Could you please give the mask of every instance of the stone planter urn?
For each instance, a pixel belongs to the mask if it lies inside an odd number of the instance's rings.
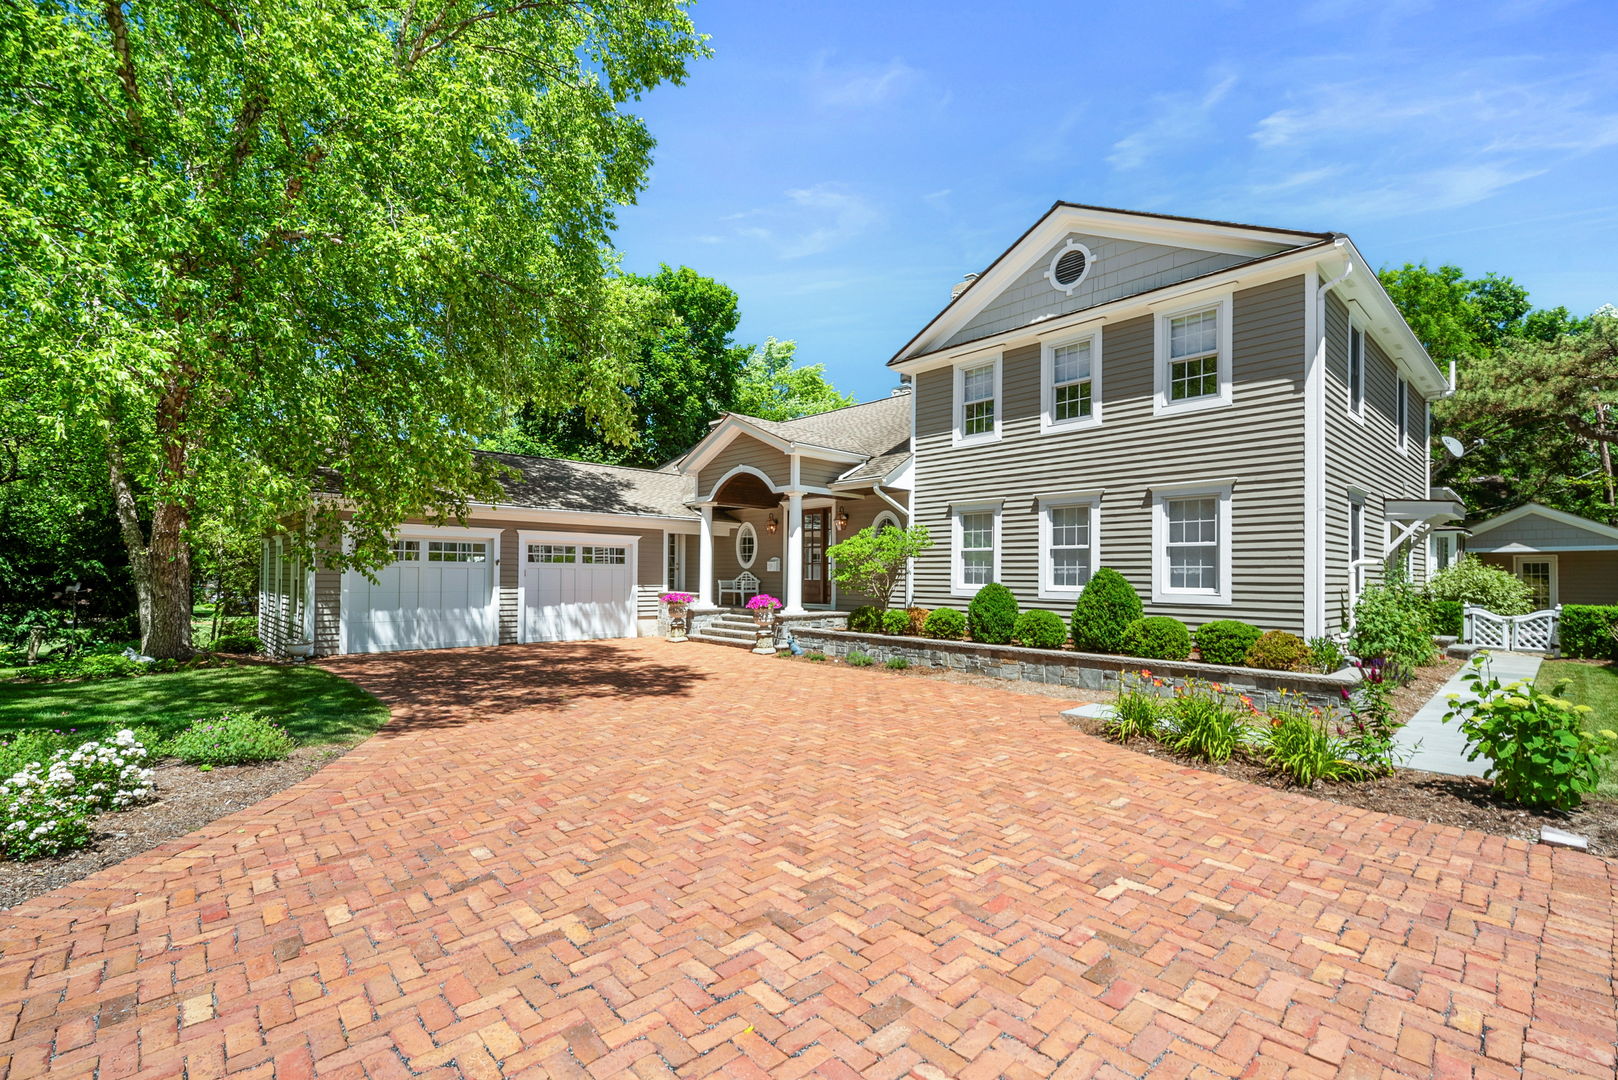
[[[673,642],[684,642],[688,640],[690,600],[689,594],[664,594],[661,598],[665,605],[667,624],[666,640]]]
[[[776,614],[781,605],[779,600],[761,593],[748,602],[747,607],[753,613],[757,629],[757,637],[753,652],[762,655],[772,655],[776,652],[775,637]]]

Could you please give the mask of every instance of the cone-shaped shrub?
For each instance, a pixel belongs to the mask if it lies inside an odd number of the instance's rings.
[[[969,634],[974,641],[989,644],[1005,644],[1011,641],[1019,611],[1018,603],[1012,593],[1003,585],[992,582],[983,586],[969,604],[967,616]]]
[[[1126,651],[1127,636],[1132,625],[1143,617],[1143,605],[1135,590],[1121,574],[1109,568],[1100,568],[1085,587],[1075,606],[1071,621],[1072,638],[1076,649],[1091,652],[1120,653]]]

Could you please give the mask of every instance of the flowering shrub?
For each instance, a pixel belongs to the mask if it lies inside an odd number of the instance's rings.
[[[689,604],[693,602],[695,598],[693,594],[682,592],[667,592],[659,595],[659,600],[665,603],[674,604]]]
[[[1458,720],[1469,745],[1468,761],[1483,756],[1491,762],[1486,774],[1503,797],[1520,805],[1564,810],[1578,807],[1584,794],[1598,786],[1600,759],[1613,751],[1618,734],[1606,729],[1594,733],[1583,728],[1582,717],[1593,710],[1557,697],[1564,683],[1545,693],[1531,680],[1502,685],[1498,678],[1487,674],[1486,662],[1480,657],[1463,677],[1472,695],[1464,702],[1459,695],[1450,695],[1451,706],[1443,721]]]
[[[746,609],[755,613],[755,615],[772,613],[782,607],[782,602],[778,599],[767,594],[758,594],[746,602]]]
[[[188,764],[203,765],[231,765],[284,759],[295,745],[293,740],[279,725],[257,713],[224,714],[216,719],[194,722],[171,741],[169,749],[172,754]]]
[[[1232,706],[1228,692],[1218,683],[1205,684],[1192,679],[1174,689],[1174,695],[1167,708],[1166,727],[1161,741],[1171,748],[1217,764],[1225,762],[1250,739],[1250,731],[1239,712]]]
[[[86,742],[73,749],[57,748],[48,759],[28,762],[0,785],[0,848],[8,858],[25,859],[58,854],[84,846],[89,840],[88,818],[101,811],[125,809],[153,794],[152,770],[144,766],[149,753],[130,729],[123,729],[110,740]]]
[[[1270,767],[1286,775],[1296,784],[1307,787],[1319,780],[1348,780],[1361,778],[1369,771],[1358,762],[1354,748],[1343,734],[1343,728],[1321,710],[1283,695],[1282,701],[1268,711],[1269,723],[1258,728],[1256,738],[1261,756]]]

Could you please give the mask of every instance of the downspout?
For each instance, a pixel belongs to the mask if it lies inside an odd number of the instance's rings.
[[[1305,456],[1306,481],[1305,556],[1305,618],[1306,636],[1323,636],[1326,628],[1326,550],[1328,511],[1326,484],[1326,389],[1327,293],[1345,281],[1356,269],[1353,259],[1348,259],[1341,273],[1315,288],[1313,340],[1306,375],[1306,433]],[[1335,246],[1340,250],[1346,241],[1338,239]]]
[[[908,526],[909,512],[907,508],[893,499],[888,493],[884,491],[880,483],[873,483],[872,492],[897,511],[905,520]]]

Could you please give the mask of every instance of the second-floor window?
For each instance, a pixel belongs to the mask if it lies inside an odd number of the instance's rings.
[[[1409,437],[1409,416],[1408,383],[1401,377],[1397,383],[1396,420],[1397,432],[1397,449],[1402,454],[1407,452]]]
[[[958,437],[962,440],[984,440],[992,438],[998,433],[998,360],[958,369],[958,384],[957,393],[959,402]]]
[[[1157,366],[1154,411],[1159,414],[1197,410],[1231,404],[1232,364],[1231,300],[1224,298],[1212,303],[1159,315],[1157,326]]]
[[[1363,332],[1351,325],[1349,337],[1348,374],[1348,407],[1351,415],[1362,419],[1364,412],[1365,352],[1365,341]]]
[[[1042,348],[1042,375],[1044,382],[1044,411],[1043,428],[1047,430],[1068,426],[1082,426],[1099,422],[1100,356],[1100,334],[1091,334],[1080,338],[1063,340],[1047,344]]]

